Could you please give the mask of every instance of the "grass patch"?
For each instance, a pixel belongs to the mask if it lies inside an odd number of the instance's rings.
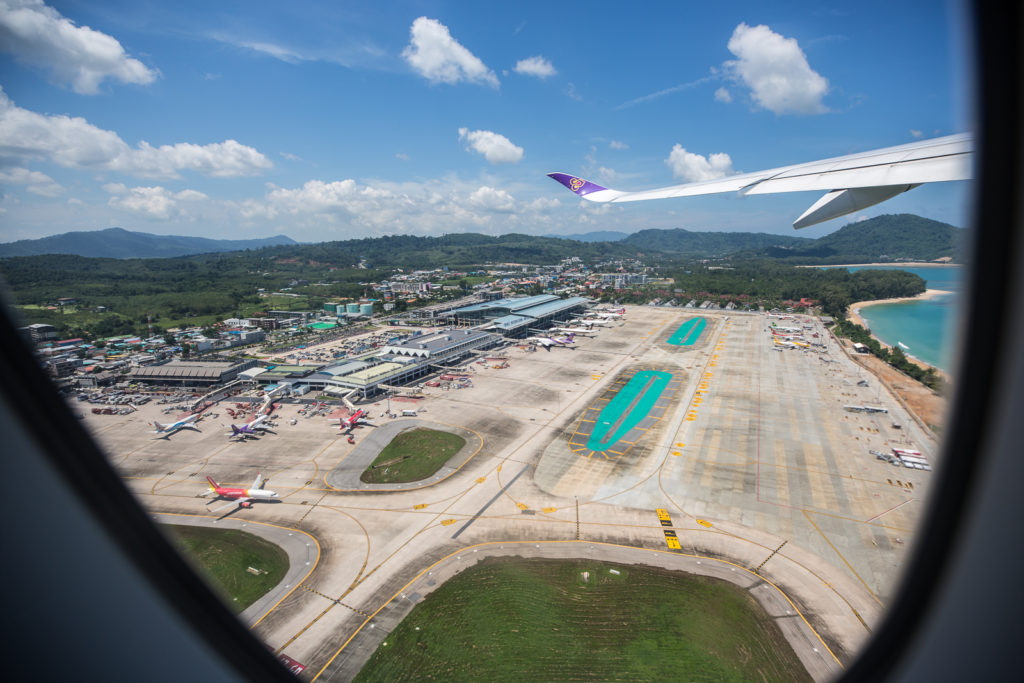
[[[289,567],[288,555],[280,547],[252,534],[236,530],[178,525],[161,525],[172,539],[234,612],[239,613],[265,594],[283,579]],[[247,570],[251,567],[264,573],[255,574]]]
[[[355,681],[434,680],[459,681],[504,680],[576,680],[807,681],[811,679],[774,622],[747,592],[724,581],[656,568],[619,565],[595,561],[492,558],[460,573],[416,606],[371,657]],[[583,571],[589,572],[589,581],[582,581]]]
[[[422,428],[417,428],[398,435],[383,449],[371,465],[362,473],[360,480],[366,483],[402,483],[418,481],[431,476],[450,458],[458,452],[466,443],[461,436],[447,432]]]

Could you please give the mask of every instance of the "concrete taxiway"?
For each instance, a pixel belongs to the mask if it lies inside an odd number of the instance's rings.
[[[325,417],[301,418],[291,425],[298,406],[283,404],[275,433],[241,443],[228,438],[224,418],[204,418],[198,428],[153,441],[145,422],[163,417],[153,403],[128,416],[87,415],[85,420],[141,503],[153,512],[203,516],[206,474],[227,486],[246,486],[262,471],[283,502],[234,512],[230,517],[299,531],[316,539],[321,554],[314,570],[260,619],[253,629],[271,648],[305,664],[307,678],[348,681],[410,607],[449,573],[488,553],[629,558],[628,562],[667,563],[686,572],[699,566],[732,574],[776,616],[816,680],[833,676],[864,641],[894,591],[932,473],[892,467],[867,452],[910,444],[935,463],[936,445],[868,375],[840,352],[817,322],[810,323],[829,351],[773,350],[766,316],[629,306],[626,317],[567,348],[531,353],[511,346],[508,369],[476,364],[472,389],[428,389],[423,400],[408,399],[409,407],[426,408],[429,422],[473,436],[447,472],[403,490],[355,490],[348,485],[391,434],[426,418],[383,418],[384,404],[361,405],[383,429],[357,428],[352,446]],[[850,413],[842,406],[867,403],[887,407],[888,413]],[[699,315],[706,323],[687,327],[684,345],[668,342],[684,323]]]

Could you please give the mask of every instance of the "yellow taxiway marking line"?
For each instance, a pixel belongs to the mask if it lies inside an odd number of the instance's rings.
[[[866,583],[863,579],[831,541],[812,519],[806,510],[802,510],[805,517],[826,541],[857,579],[862,583],[869,593],[880,605],[885,606],[882,602]]]

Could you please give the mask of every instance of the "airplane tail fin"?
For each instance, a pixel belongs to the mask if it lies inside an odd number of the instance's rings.
[[[156,421],[155,420],[152,424],[156,430],[160,431],[164,431],[166,429],[166,425],[160,423]]]
[[[209,476],[206,477],[212,490],[216,490],[220,486]]]
[[[231,426],[230,424],[232,431],[232,436],[237,436],[240,432],[240,431],[233,423]]]

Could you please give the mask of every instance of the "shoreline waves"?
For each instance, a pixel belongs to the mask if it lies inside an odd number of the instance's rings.
[[[942,296],[954,294],[950,291],[937,289],[928,289],[923,293],[916,296],[856,302],[847,307],[847,316],[850,321],[868,330],[872,338],[885,348],[892,350],[893,346],[878,338],[866,323],[861,314],[861,309],[877,305],[927,300]],[[951,381],[948,373],[940,368],[924,361],[904,351],[904,355],[913,362],[925,368],[931,368],[946,381]]]

